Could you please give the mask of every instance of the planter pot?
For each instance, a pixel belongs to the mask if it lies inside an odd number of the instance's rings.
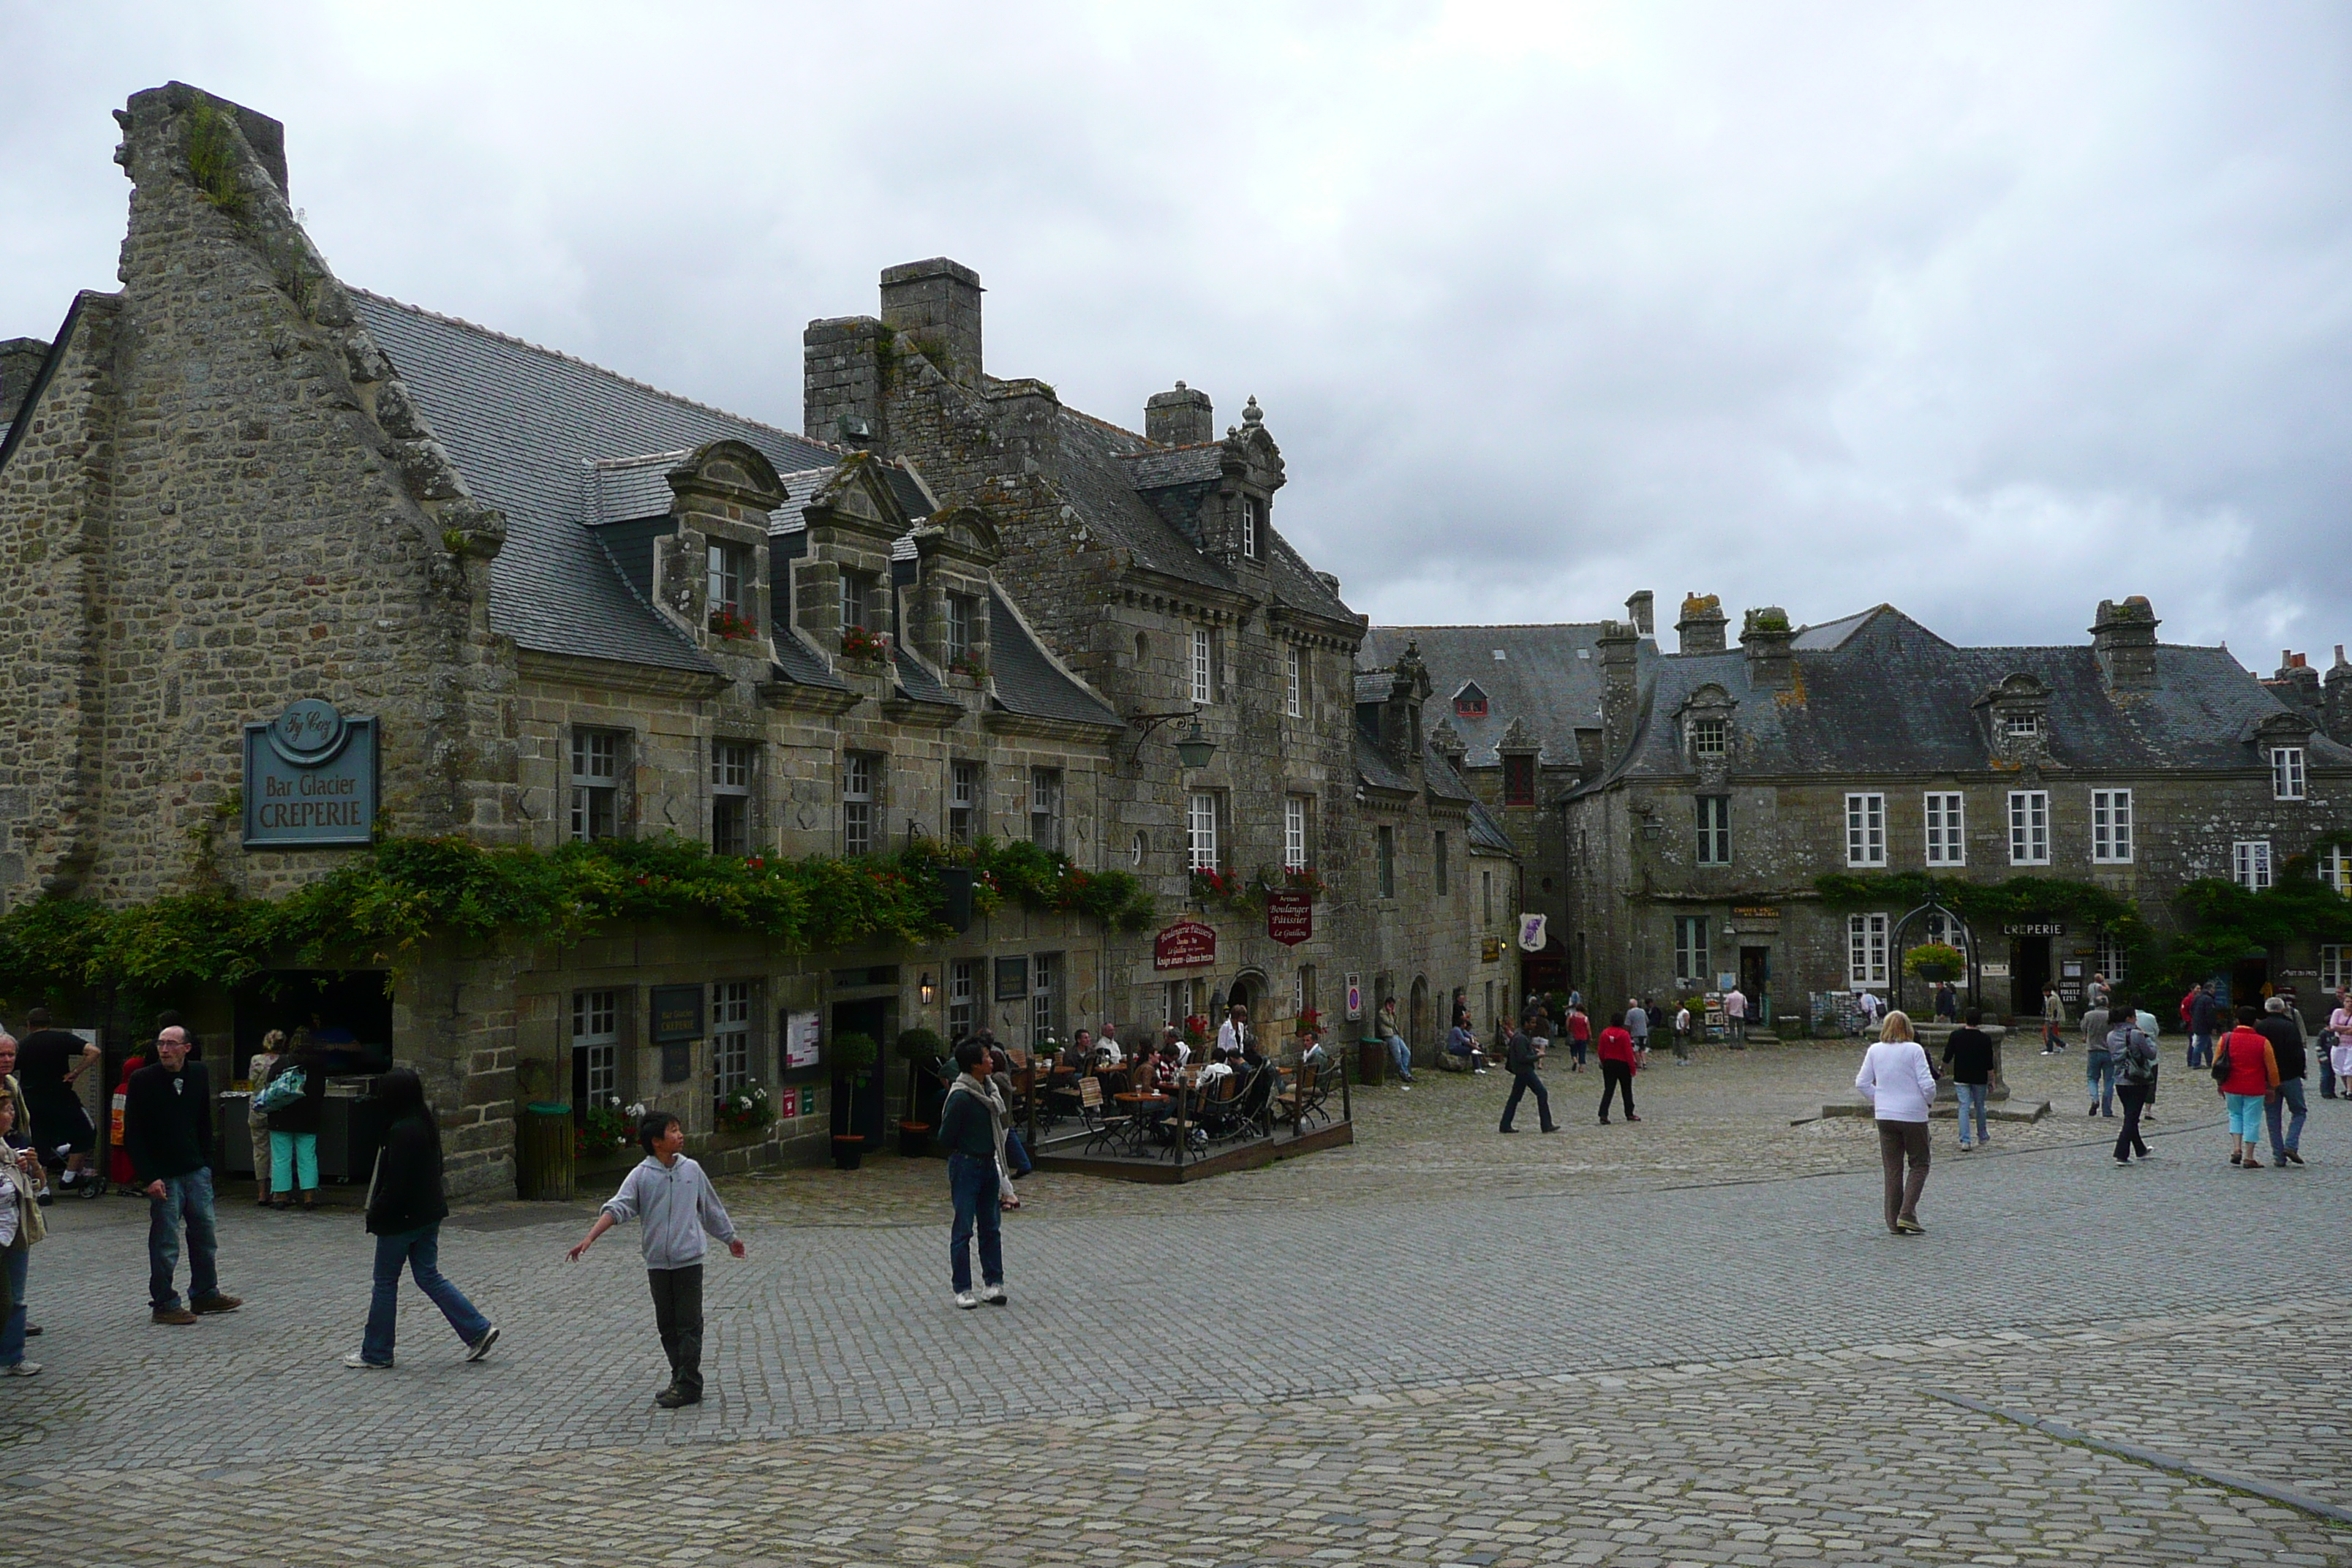
[[[1916,977],[1931,984],[1940,984],[1957,979],[1957,972],[1951,966],[1937,964],[1922,964],[1915,971]]]
[[[857,1171],[862,1165],[864,1137],[856,1135],[835,1136],[832,1142],[833,1157],[837,1169],[844,1171]]]
[[[932,1129],[929,1124],[901,1121],[898,1126],[900,1152],[903,1157],[916,1158],[924,1156],[930,1152]]]

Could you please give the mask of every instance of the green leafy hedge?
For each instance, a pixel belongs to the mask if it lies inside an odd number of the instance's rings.
[[[194,984],[233,986],[269,965],[322,969],[393,963],[437,938],[478,942],[502,936],[537,944],[567,946],[614,923],[692,920],[762,936],[791,952],[816,952],[889,941],[920,943],[949,934],[940,919],[942,868],[961,864],[974,872],[974,911],[984,915],[1011,902],[1034,910],[1078,913],[1120,930],[1142,930],[1153,920],[1153,903],[1136,878],[1122,872],[1088,872],[1032,844],[918,845],[890,858],[789,859],[720,857],[678,837],[565,845],[553,850],[491,849],[455,837],[387,839],[280,900],[241,900],[214,889],[117,910],[81,900],[43,899],[0,917],[0,997],[17,1005],[105,984],[153,994]]]

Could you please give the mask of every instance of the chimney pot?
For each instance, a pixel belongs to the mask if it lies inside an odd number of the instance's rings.
[[[1216,440],[1213,404],[1207,394],[1189,387],[1180,379],[1172,390],[1152,395],[1146,402],[1144,436],[1152,442],[1170,447],[1198,445]]]
[[[1719,653],[1727,650],[1726,620],[1717,595],[1702,595],[1693,593],[1685,595],[1676,626],[1679,637],[1679,651],[1683,653]]]
[[[1654,635],[1654,595],[1651,591],[1643,590],[1632,595],[1626,602],[1629,617],[1637,634],[1645,637]]]
[[[887,268],[880,275],[881,319],[890,329],[909,335],[942,374],[968,389],[978,389],[982,373],[982,286],[976,271],[943,257]]]

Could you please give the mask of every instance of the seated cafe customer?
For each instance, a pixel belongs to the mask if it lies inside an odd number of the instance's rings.
[[[1210,1061],[1201,1071],[1196,1087],[1204,1094],[1221,1094],[1225,1091],[1220,1086],[1234,1077],[1234,1069],[1228,1061],[1225,1050],[1221,1047],[1212,1047]]]

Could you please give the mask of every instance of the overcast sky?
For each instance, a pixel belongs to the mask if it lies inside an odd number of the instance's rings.
[[[285,121],[294,201],[341,278],[796,429],[804,321],[874,310],[880,267],[944,252],[983,276],[988,370],[1052,381],[1069,404],[1133,426],[1147,395],[1181,377],[1213,395],[1222,426],[1255,394],[1289,464],[1276,521],[1360,610],[1385,623],[1601,619],[1640,587],[1671,606],[1691,589],[1817,621],[1890,600],[1957,641],[2080,642],[2099,597],[2148,594],[2173,640],[2226,640],[2251,668],[2352,639],[2352,8],[2338,5],[439,5],[0,4],[0,335],[49,336],[77,288],[110,288],[127,200],[109,112],[138,88],[184,79]]]

